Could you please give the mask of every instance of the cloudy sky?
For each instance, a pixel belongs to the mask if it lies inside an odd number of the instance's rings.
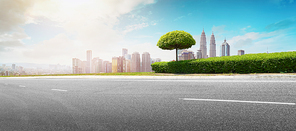
[[[121,56],[121,48],[127,48],[129,54],[137,51],[141,54],[144,52],[149,52],[152,58],[160,58],[164,61],[169,61],[175,59],[175,51],[162,50],[156,46],[157,42],[161,36],[170,31],[177,30],[183,30],[191,34],[196,40],[196,45],[192,46],[189,50],[196,52],[199,48],[200,36],[204,27],[207,39],[207,43],[209,43],[212,31],[216,37],[217,51],[217,55],[220,55],[220,48],[221,44],[225,38],[231,47],[231,55],[236,55],[238,50],[243,49],[247,53],[259,53],[266,52],[268,47],[268,52],[279,52],[296,50],[296,1],[292,0],[179,0],[0,0],[0,63],[19,63],[24,62],[31,63],[54,64],[62,64],[71,65],[71,59],[75,57],[86,61],[86,50],[93,50],[93,57],[99,57],[104,60],[111,61],[113,56]]]

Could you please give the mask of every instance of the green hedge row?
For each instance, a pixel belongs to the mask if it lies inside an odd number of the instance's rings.
[[[280,72],[291,73],[296,72],[296,52],[278,52],[276,53],[271,53],[247,54],[240,56],[233,56],[213,57],[205,59],[200,59],[186,60],[175,62],[177,61],[165,62],[157,62],[152,64],[152,69],[157,73],[282,73]]]

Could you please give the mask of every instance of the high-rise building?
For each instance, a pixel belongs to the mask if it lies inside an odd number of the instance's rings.
[[[88,70],[87,65],[87,61],[82,61],[81,67],[82,69],[82,73],[87,73],[87,68]]]
[[[201,50],[197,50],[196,60],[197,59],[201,59],[202,57],[202,55]]]
[[[102,72],[107,73],[107,64],[110,62],[106,61],[103,61],[103,65],[102,63],[103,67],[103,68]]]
[[[192,51],[184,50],[183,49],[181,56],[179,56],[179,60],[187,60],[194,59],[194,53]]]
[[[200,48],[202,56],[202,58],[207,58],[207,47],[206,36],[204,30],[205,29],[203,29],[200,40]]]
[[[118,71],[116,72],[125,72],[125,58],[123,56],[119,56],[118,59],[118,64],[117,69]]]
[[[125,72],[131,72],[131,60],[129,59],[125,59]]]
[[[76,58],[72,58],[72,73],[75,74],[81,74],[82,72],[82,61],[80,59]],[[18,71],[21,72],[23,71]]]
[[[134,52],[132,55],[132,59],[131,64],[132,64],[131,69],[132,72],[140,72],[140,54],[138,52]]]
[[[244,55],[245,54],[244,50],[238,50],[238,55]]]
[[[220,56],[230,56],[230,46],[226,41],[226,39],[225,39],[221,46],[221,52],[220,50],[221,54]]]
[[[92,55],[92,51],[91,50],[87,50],[87,58],[86,69],[86,73],[90,73],[91,71],[91,65]]]
[[[25,74],[24,69],[22,66],[19,66],[19,69],[18,69],[21,75],[22,73],[22,75]]]
[[[142,72],[151,72],[151,61],[150,54],[148,52],[144,52],[142,55]]]
[[[91,73],[99,73],[103,72],[103,60],[101,59],[98,58],[100,57],[96,57],[92,59],[92,63],[91,67],[92,67]]]
[[[15,64],[12,64],[12,69],[15,70]]]
[[[113,57],[112,60],[112,72],[124,72],[125,70],[125,65],[126,67],[125,62],[125,61],[124,57],[120,56],[118,57]]]
[[[124,56],[126,60],[129,59],[127,60],[131,60],[131,55],[129,54],[125,54],[125,56]]]
[[[116,73],[117,72],[118,64],[118,57],[112,57],[112,73]]]
[[[107,64],[107,73],[111,73],[112,71],[112,63],[110,62],[108,63]]]
[[[124,58],[127,53],[128,55],[128,49],[123,48],[122,51],[122,55]]]
[[[213,32],[212,33],[210,41],[210,55],[209,53],[210,57],[216,57],[216,47],[215,38]]]

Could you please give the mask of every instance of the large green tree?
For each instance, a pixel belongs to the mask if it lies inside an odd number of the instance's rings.
[[[184,31],[180,31],[176,30],[177,31],[172,31],[165,34],[166,35],[161,36],[157,44],[158,47],[165,50],[171,50],[176,49],[176,61],[178,61],[178,49],[185,49],[190,48],[193,44],[194,46],[196,42],[193,38],[192,35]]]

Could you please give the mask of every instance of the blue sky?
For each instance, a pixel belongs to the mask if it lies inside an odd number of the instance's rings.
[[[22,62],[52,64],[62,64],[71,65],[71,58],[76,57],[86,61],[86,50],[93,50],[93,57],[99,57],[106,61],[111,61],[113,56],[121,56],[121,48],[127,48],[130,54],[137,51],[141,54],[149,51],[151,58],[160,58],[164,61],[169,61],[175,59],[175,51],[162,50],[156,46],[157,42],[161,36],[170,31],[177,30],[183,30],[191,34],[196,39],[196,45],[192,46],[189,50],[196,52],[199,48],[200,36],[203,28],[206,34],[208,44],[207,49],[209,50],[210,35],[213,31],[216,39],[217,53],[219,57],[221,44],[225,38],[230,45],[231,55],[237,55],[237,50],[245,49],[245,53],[261,53],[266,52],[268,47],[268,52],[274,52],[291,51],[296,49],[296,1],[292,0],[196,0],[87,0],[83,1],[77,0],[29,0],[25,2],[18,0],[0,0],[0,63],[17,63]]]

